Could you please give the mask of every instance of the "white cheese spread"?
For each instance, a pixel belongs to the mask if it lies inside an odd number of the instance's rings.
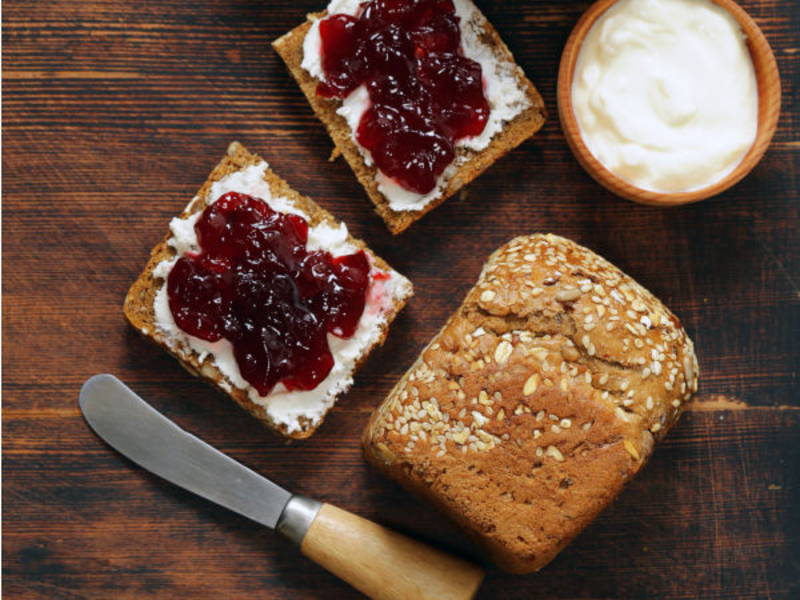
[[[281,384],[276,385],[269,395],[261,396],[242,376],[233,354],[233,345],[224,338],[216,342],[209,342],[185,333],[177,325],[169,308],[166,279],[179,257],[190,251],[199,252],[199,247],[194,227],[202,212],[197,212],[186,218],[174,218],[170,225],[171,234],[168,243],[178,253],[174,259],[160,262],[152,276],[164,279],[164,283],[156,295],[154,307],[156,326],[172,349],[186,354],[197,353],[201,362],[208,357],[224,377],[223,387],[229,390],[235,387],[246,391],[253,402],[262,407],[273,422],[286,427],[289,433],[301,430],[301,418],[317,425],[337,397],[351,386],[356,365],[368,350],[380,339],[387,312],[391,310],[395,301],[407,297],[411,291],[410,282],[394,270],[388,272],[388,278],[374,279],[369,289],[365,309],[355,333],[351,338],[344,339],[328,334],[328,341],[334,360],[334,365],[327,378],[311,391],[289,391]],[[264,174],[268,164],[263,162],[231,174],[213,184],[206,201],[210,204],[229,192],[244,193],[264,200],[275,211],[295,214],[309,220],[309,216],[301,210],[287,197],[273,196]],[[311,250],[325,250],[335,257],[353,253],[359,250],[347,241],[348,231],[344,223],[337,227],[323,223],[309,228],[307,247]],[[373,275],[385,273],[373,266]]]
[[[571,92],[574,114],[587,147],[604,166],[621,178],[642,189],[660,192],[684,192],[704,188],[722,179],[738,165],[755,140],[758,121],[758,95],[754,67],[739,24],[727,10],[707,0],[620,0],[597,20],[582,43],[575,70]]]
[[[491,48],[481,41],[485,20],[470,0],[454,0],[456,14],[459,18],[463,55],[481,64],[484,81],[484,92],[490,107],[489,117],[481,135],[463,138],[457,141],[456,146],[460,150],[454,162],[439,177],[436,187],[430,192],[423,195],[405,189],[391,178],[379,171],[376,176],[379,190],[386,198],[392,211],[418,211],[441,196],[449,180],[454,174],[458,166],[466,161],[465,151],[479,152],[487,147],[493,137],[503,129],[504,124],[512,120],[531,105],[525,91],[518,84],[517,66],[513,62],[498,59]],[[372,160],[369,151],[360,145],[355,138],[355,132],[362,116],[370,106],[369,96],[365,86],[360,86],[345,98],[337,112],[347,120],[353,141],[359,149],[367,165],[372,165]],[[312,77],[321,80],[325,79],[321,61],[321,37],[319,31],[320,20],[316,19],[305,38],[302,66]],[[361,3],[356,0],[332,0],[327,8],[328,15],[339,14],[357,15]]]

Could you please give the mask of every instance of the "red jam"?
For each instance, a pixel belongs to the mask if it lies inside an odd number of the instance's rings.
[[[438,177],[454,159],[456,139],[481,134],[491,111],[484,95],[481,66],[462,54],[459,22],[452,0],[374,0],[363,5],[358,16],[338,14],[322,20],[320,24],[322,66],[326,80],[318,85],[317,92],[321,96],[343,98],[363,83],[367,86],[372,106],[364,113],[355,134],[357,141],[370,152],[377,167],[403,187],[419,194],[426,194],[434,189]]]
[[[354,335],[364,309],[370,280],[370,264],[364,252],[334,258],[328,252],[307,250],[308,224],[302,217],[275,212],[264,201],[244,194],[228,193],[204,211],[194,227],[202,252],[187,254],[178,260],[168,276],[167,289],[170,309],[180,330],[212,343],[226,337],[233,345],[234,355],[242,375],[263,397],[280,381],[290,390],[314,389],[331,371],[335,361],[328,345],[327,332],[346,339]]]

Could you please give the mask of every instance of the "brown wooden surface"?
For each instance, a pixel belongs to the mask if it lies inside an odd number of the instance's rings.
[[[614,504],[543,572],[514,578],[491,568],[480,597],[799,597],[800,588],[800,387],[798,381],[800,322],[800,109],[797,105],[800,8],[796,2],[743,0],[774,48],[783,82],[783,111],[773,145],[749,177],[719,198],[667,211],[615,199],[588,177],[571,155],[555,118],[556,77],[561,48],[587,2],[479,2],[543,95],[552,116],[541,133],[399,238],[389,235],[345,163],[327,161],[332,145],[268,43],[325,1],[6,0],[3,11],[3,583],[7,597],[71,597],[348,598],[356,593],[260,526],[192,496],[135,467],[95,438],[79,414],[76,394],[89,374],[112,371],[179,424],[275,481],[465,556],[479,558],[481,554],[433,510],[369,468],[360,457],[359,438],[368,416],[470,288],[490,251],[516,234],[547,230],[576,239],[613,261],[661,297],[683,320],[696,343],[702,371],[699,397],[641,474]],[[171,217],[182,209],[234,138],[261,154],[294,186],[334,212],[415,283],[417,295],[395,323],[385,346],[367,361],[354,386],[313,439],[289,446],[186,373],[170,358],[138,337],[122,320],[121,301]]]

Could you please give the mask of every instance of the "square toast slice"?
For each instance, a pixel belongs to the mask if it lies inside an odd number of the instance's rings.
[[[480,32],[479,41],[499,62],[511,65],[517,85],[525,94],[530,105],[510,121],[505,123],[483,150],[478,151],[457,147],[457,161],[455,173],[447,180],[440,196],[419,210],[393,210],[387,198],[379,191],[376,179],[377,167],[367,164],[353,137],[353,133],[346,119],[336,112],[342,105],[342,100],[318,96],[316,92],[319,80],[311,76],[302,65],[304,53],[304,40],[315,20],[326,16],[326,12],[308,15],[308,21],[273,42],[273,46],[302,90],[317,117],[323,122],[336,147],[335,154],[340,153],[344,156],[390,231],[397,235],[449,198],[491,166],[494,162],[532,136],[541,128],[546,118],[543,100],[534,86],[515,62],[512,54],[488,20],[475,8],[473,17]]]
[[[413,292],[410,282],[377,256],[361,241],[347,234],[346,244],[367,253],[373,268],[389,273],[392,284],[384,299],[386,306],[382,316],[372,323],[365,343],[343,381],[338,381],[336,389],[320,390],[327,379],[312,391],[326,392],[321,405],[317,405],[305,415],[295,415],[290,419],[283,419],[270,409],[271,402],[276,402],[275,390],[263,398],[239,376],[239,386],[233,380],[237,377],[224,374],[215,360],[214,352],[199,352],[191,346],[190,337],[179,330],[175,331],[159,320],[156,307],[159,293],[165,294],[165,279],[164,266],[177,259],[179,253],[170,241],[174,234],[171,224],[171,232],[152,250],[150,259],[137,281],[132,285],[124,303],[124,312],[127,319],[142,335],[170,353],[191,373],[207,382],[229,396],[243,408],[275,432],[287,437],[297,439],[310,437],[322,422],[339,395],[347,391],[352,383],[352,376],[373,349],[384,342],[389,325]],[[322,225],[339,229],[341,225],[334,217],[311,200],[295,191],[282,179],[271,171],[260,157],[249,152],[237,142],[233,142],[229,147],[226,155],[212,172],[209,178],[173,225],[177,222],[186,223],[186,218],[202,211],[217,198],[211,197],[213,186],[228,177],[255,167],[263,170],[263,182],[259,176],[258,184],[268,186],[273,198],[280,198],[307,217],[310,228]],[[236,373],[239,369],[233,362]]]

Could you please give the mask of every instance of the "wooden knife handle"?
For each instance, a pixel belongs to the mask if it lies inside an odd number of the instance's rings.
[[[432,599],[468,599],[473,597],[484,577],[483,570],[477,566],[452,556],[331,505],[323,504],[310,526],[301,544],[303,554],[371,598],[383,600]]]

